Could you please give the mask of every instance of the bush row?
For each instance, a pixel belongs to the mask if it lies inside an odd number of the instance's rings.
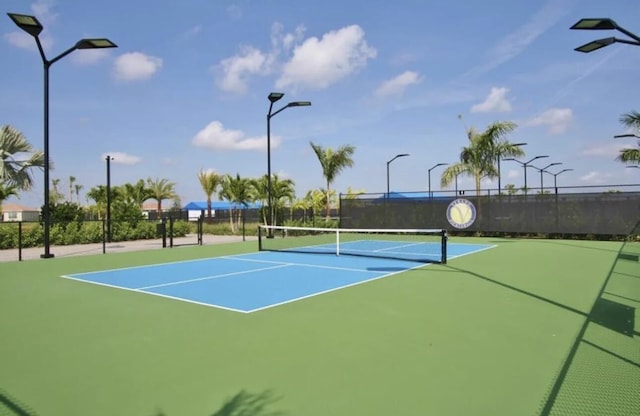
[[[49,237],[51,245],[65,245],[98,243],[103,241],[104,235],[102,222],[73,222],[66,224],[55,224],[50,227]],[[42,246],[44,232],[42,224],[36,223],[23,223],[21,237],[19,233],[18,224],[14,223],[0,224],[0,249],[7,249],[18,248],[20,243],[23,248]],[[139,222],[135,223],[115,222],[112,225],[112,241],[126,241],[159,238],[156,222]],[[182,237],[190,232],[190,224],[185,221],[176,221],[173,225],[173,237]],[[167,236],[170,236],[169,224],[166,223]]]

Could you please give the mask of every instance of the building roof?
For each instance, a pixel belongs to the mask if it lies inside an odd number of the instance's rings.
[[[226,201],[211,201],[211,208],[214,210],[226,210],[242,208],[243,205]],[[207,201],[194,201],[189,203],[182,208],[185,210],[207,210]],[[251,202],[246,205],[246,208],[251,209],[256,209],[261,207],[261,202]]]
[[[40,212],[40,209],[26,206],[14,203],[4,203],[6,204],[2,204],[2,211],[5,212]]]

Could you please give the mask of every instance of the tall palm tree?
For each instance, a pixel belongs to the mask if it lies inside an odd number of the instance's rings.
[[[620,154],[615,159],[623,163],[632,164],[640,164],[640,140],[636,148],[624,148],[620,150]],[[631,111],[631,112],[624,114],[620,117],[620,122],[628,128],[633,130],[636,134],[640,133],[640,112],[636,111]]]
[[[61,181],[60,179],[55,178],[51,180],[51,184],[53,188],[54,189],[50,189],[50,194],[49,196],[50,200],[50,204],[56,205],[57,204],[61,202],[64,198],[63,194],[59,191],[58,187]]]
[[[171,182],[165,178],[161,179],[157,178],[153,180],[149,177],[147,180],[147,185],[151,192],[152,196],[150,199],[155,199],[157,202],[157,211],[158,215],[161,215],[162,209],[162,200],[167,199],[172,199],[176,195],[175,190],[175,183]]]
[[[201,169],[198,175],[198,179],[207,198],[207,214],[208,222],[211,222],[211,200],[212,196],[216,191],[222,179],[220,175],[212,171],[205,171]]]
[[[268,225],[267,222],[267,210],[264,208],[269,205],[266,203],[268,198],[268,178],[266,174],[261,177],[255,178],[249,180],[252,187],[252,194],[253,200],[260,203],[263,220],[264,225]]]
[[[279,218],[278,214],[287,203],[291,204],[295,198],[295,183],[290,179],[280,179],[277,175],[273,175],[272,180],[272,197],[274,212],[274,225],[276,225],[277,218]]]
[[[80,205],[80,192],[83,188],[84,186],[80,184],[75,184],[74,187],[75,192],[78,205]]]
[[[5,125],[0,128],[0,181],[5,182],[5,185],[15,185],[18,190],[29,190],[33,185],[33,178],[30,172],[33,168],[44,168],[44,155],[42,151],[34,151],[32,146],[23,134],[16,129],[7,125]]]
[[[517,127],[515,123],[507,121],[498,121],[489,125],[485,131],[479,132],[472,128],[465,128],[469,142],[468,146],[464,146],[460,154],[460,162],[448,166],[441,175],[441,187],[446,188],[453,182],[458,175],[463,174],[473,177],[475,182],[476,194],[480,196],[481,180],[484,177],[494,178],[498,175],[497,166],[498,157],[506,156],[511,157],[523,156],[525,151],[503,138]]]
[[[73,185],[75,182],[77,177],[71,176],[69,178],[69,202],[72,202],[73,190]]]
[[[222,178],[220,194],[218,195],[221,199],[229,201],[231,203],[230,212],[230,221],[231,231],[235,233],[234,221],[234,212],[238,228],[240,223],[242,209],[245,208],[252,198],[252,188],[250,180],[246,178],[241,178],[238,173],[235,177],[228,174]]]
[[[324,148],[311,142],[310,144],[314,151],[321,165],[323,171],[323,175],[326,181],[327,202],[326,209],[326,213],[327,219],[330,215],[330,187],[337,176],[345,167],[352,167],[354,163],[352,156],[355,151],[355,147],[350,145],[345,145],[340,147],[336,150],[329,148]]]

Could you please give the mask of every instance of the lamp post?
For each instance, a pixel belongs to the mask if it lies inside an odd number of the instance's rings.
[[[107,241],[111,242],[112,237],[111,228],[111,184],[110,161],[115,159],[109,155],[105,156],[106,164],[106,212],[107,234]]]
[[[501,165],[500,160],[501,156],[501,152],[499,152],[497,156],[498,174],[498,195],[502,194],[501,193]],[[516,143],[512,145],[514,146],[523,146],[529,144],[525,142],[521,143]]]
[[[640,169],[640,166],[636,165],[629,165],[631,166],[626,166],[626,168],[635,168]]]
[[[616,22],[609,18],[583,18],[573,25],[570,29],[575,30],[617,30],[634,40],[620,39],[613,37],[595,40],[580,46],[574,49],[576,51],[587,53],[591,52],[610,45],[614,43],[621,43],[640,46],[640,37],[618,25]]]
[[[431,185],[431,171],[437,167],[442,166],[448,165],[448,163],[439,163],[435,165],[432,168],[428,169],[428,194],[430,199],[432,198]]]
[[[549,164],[543,168],[538,168],[534,166],[530,166],[533,168],[539,171],[540,173],[540,192],[542,195],[544,190],[543,179],[543,173],[550,167],[560,165],[563,163],[561,162],[556,162]]]
[[[639,137],[638,135],[629,133],[630,134],[624,134],[616,135],[615,134],[614,139],[623,138],[636,138],[640,139],[640,135]]]
[[[387,198],[389,198],[390,187],[389,172],[389,166],[392,162],[398,158],[402,157],[406,157],[410,155],[408,154],[399,154],[395,156],[390,160],[386,162],[386,169],[387,189]]]
[[[518,160],[514,158],[508,158],[503,160],[508,161],[514,161],[522,165],[523,166],[524,174],[524,187],[525,197],[528,193],[527,182],[527,166],[529,166],[531,162],[538,159],[550,157],[547,155],[538,155],[540,156],[535,156],[535,157],[526,162],[523,162]]]
[[[556,173],[555,174],[548,171],[545,172],[553,176],[554,176],[554,184],[555,194],[559,193],[558,192],[557,183],[557,176],[565,172],[571,171],[575,170],[573,169],[567,168],[569,169],[564,169]]]
[[[106,38],[101,38],[81,39],[76,44],[50,60],[46,57],[39,35],[43,29],[42,25],[35,16],[11,13],[8,13],[9,18],[21,29],[33,37],[37,45],[42,60],[44,71],[44,147],[43,151],[44,161],[44,200],[43,213],[44,233],[43,237],[44,249],[44,253],[40,258],[51,258],[55,256],[50,252],[50,218],[49,195],[49,68],[56,62],[77,49],[92,49],[113,48],[118,46]]]
[[[284,95],[284,93],[272,92],[268,96],[270,103],[269,110],[267,116],[267,179],[268,195],[267,200],[269,211],[269,221],[270,225],[275,225],[274,212],[272,205],[272,192],[271,169],[271,137],[270,129],[271,118],[273,117],[287,108],[291,107],[310,106],[312,102],[306,101],[297,101],[291,102],[273,113],[272,111],[274,103],[280,100]],[[272,228],[269,228],[267,238],[273,238],[273,232]]]

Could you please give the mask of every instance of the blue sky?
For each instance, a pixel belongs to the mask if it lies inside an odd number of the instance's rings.
[[[60,179],[64,191],[71,175],[87,190],[106,182],[105,155],[112,155],[112,185],[117,185],[147,177],[171,179],[184,204],[205,198],[196,176],[201,169],[255,178],[267,172],[266,132],[267,96],[272,90],[287,94],[273,109],[290,101],[311,100],[312,107],[289,108],[272,118],[272,172],[295,180],[297,196],[326,185],[309,141],[328,147],[355,145],[354,167],[343,171],[332,187],[343,193],[350,187],[369,192],[386,191],[386,162],[399,153],[411,154],[390,164],[391,191],[425,191],[428,186],[428,169],[438,163],[455,163],[466,140],[464,125],[482,129],[495,120],[510,120],[520,125],[508,140],[527,143],[525,156],[550,155],[535,166],[562,162],[549,170],[574,169],[558,177],[559,186],[639,183],[640,169],[628,169],[614,160],[620,147],[636,145],[633,141],[613,140],[613,135],[625,132],[619,121],[620,114],[638,109],[638,75],[640,48],[618,43],[587,55],[572,49],[597,38],[625,35],[615,32],[569,31],[569,27],[582,17],[609,17],[630,31],[640,34],[640,1],[595,2],[588,0],[443,0],[351,1],[321,0],[184,0],[177,2],[147,0],[96,2],[80,0],[3,0],[4,12],[35,14],[46,28],[40,36],[50,59],[85,37],[109,37],[119,48],[99,51],[76,51],[50,67],[50,156],[55,165],[50,177]],[[17,127],[36,148],[43,148],[43,69],[34,41],[4,14],[0,21],[0,88],[0,123]],[[42,203],[42,172],[36,172],[36,187],[9,201],[36,207]],[[502,184],[523,185],[523,168],[514,162],[502,162]],[[438,189],[441,167],[432,171],[432,189]],[[539,186],[539,172],[529,169],[530,186]],[[472,179],[459,177],[459,188],[472,188]],[[553,177],[545,175],[545,186],[553,185]],[[495,180],[482,186],[498,187]]]

